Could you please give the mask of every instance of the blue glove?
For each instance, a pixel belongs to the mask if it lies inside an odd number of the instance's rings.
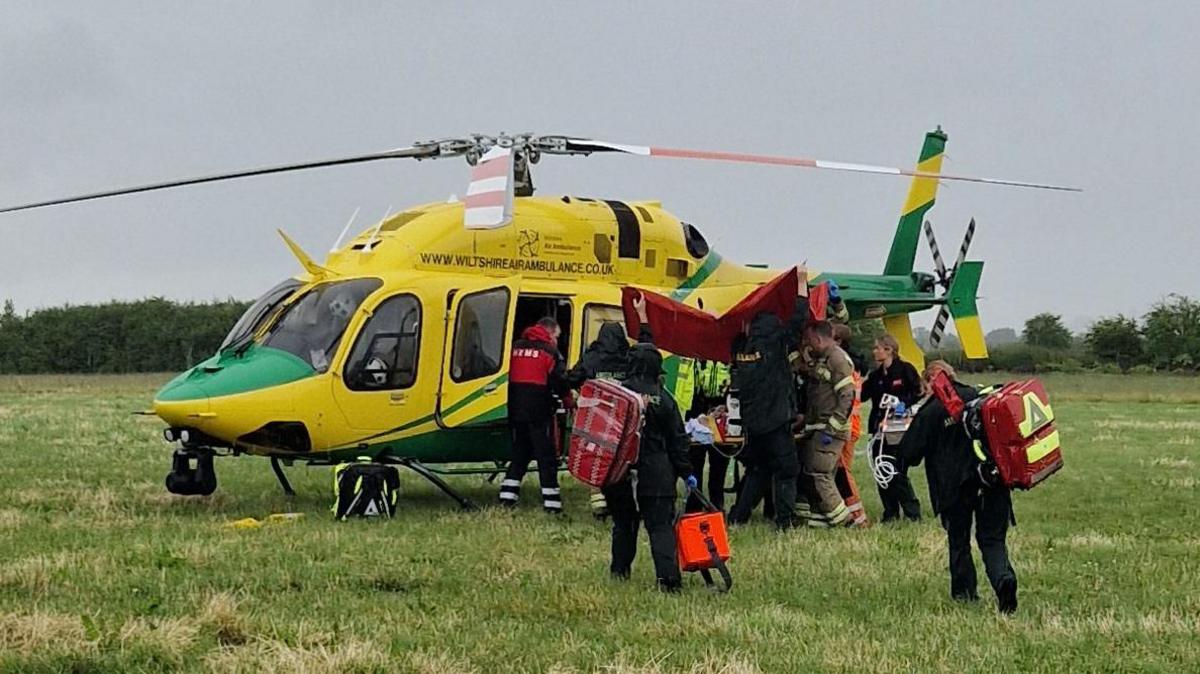
[[[830,301],[836,303],[841,299],[839,286],[834,280],[828,281],[828,297]]]
[[[823,446],[827,446],[833,443],[833,438],[829,435],[825,433],[820,433],[820,441]]]
[[[907,410],[907,406],[902,402],[898,402],[893,408],[894,415],[898,416],[902,416],[906,414]]]
[[[694,490],[698,489],[698,480],[695,475],[690,475],[685,479],[685,483],[689,490]]]

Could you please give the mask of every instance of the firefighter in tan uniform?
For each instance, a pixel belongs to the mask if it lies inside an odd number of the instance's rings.
[[[811,511],[808,524],[813,527],[831,527],[848,525],[851,514],[837,487],[835,475],[843,449],[850,436],[852,407],[857,394],[854,379],[854,367],[850,357],[835,343],[832,326],[827,320],[808,324],[805,330],[806,356],[797,362],[805,381],[807,404],[803,420],[804,436],[801,445],[801,485]]]

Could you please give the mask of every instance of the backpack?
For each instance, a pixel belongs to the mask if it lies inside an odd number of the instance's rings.
[[[589,380],[582,386],[571,431],[568,453],[568,470],[578,480],[593,487],[604,487],[621,481],[638,459],[645,404],[641,395],[614,382],[606,380]]]
[[[397,467],[374,463],[357,462],[339,464],[334,469],[334,504],[331,509],[336,519],[342,521],[350,517],[380,517],[391,518],[394,514],[400,488],[399,472]]]
[[[975,456],[981,463],[979,474],[985,483],[1026,490],[1033,488],[1062,468],[1063,460],[1058,432],[1054,424],[1055,418],[1044,387],[1036,378],[983,389],[977,399],[965,404],[953,389],[944,373],[939,373],[933,384],[934,393],[953,417],[962,419],[964,428],[973,442]]]

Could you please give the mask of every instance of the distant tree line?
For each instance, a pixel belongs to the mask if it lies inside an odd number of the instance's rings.
[[[1110,372],[1170,372],[1180,374],[1194,374],[1200,371],[1200,302],[1185,296],[1172,295],[1156,303],[1140,319],[1119,315],[1098,319],[1083,334],[1073,334],[1063,324],[1060,315],[1042,313],[1028,319],[1018,341],[1009,341],[1011,329],[998,330],[988,334],[990,358],[985,361],[970,361],[964,358],[961,351],[944,343],[942,349],[931,352],[933,356],[943,358],[965,371],[1004,370],[1019,372],[1073,372],[1087,370]]]
[[[214,354],[227,333],[248,306],[247,302],[230,300],[205,303],[180,303],[160,298],[131,302],[114,302],[98,305],[69,306],[41,309],[18,316],[11,301],[6,301],[0,315],[0,373],[114,373],[178,371],[188,368]]]
[[[211,356],[249,303],[233,300],[183,304],[160,297],[137,301],[39,309],[19,316],[9,300],[0,312],[0,373],[113,373],[182,371]],[[1084,334],[1074,335],[1063,324],[1060,315],[1043,313],[1028,319],[1020,336],[1011,327],[988,332],[989,361],[969,361],[963,357],[957,338],[947,333],[938,350],[928,350],[928,331],[918,330],[915,339],[934,357],[944,358],[965,371],[1003,370],[1020,372],[1077,371],[1081,370],[1195,373],[1200,370],[1200,301],[1173,294],[1155,305],[1139,319],[1118,315],[1099,319]],[[874,320],[854,323],[854,345],[869,358],[872,339],[883,332],[882,321]]]

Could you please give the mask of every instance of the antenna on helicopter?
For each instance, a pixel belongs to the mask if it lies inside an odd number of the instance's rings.
[[[361,207],[356,207],[350,218],[339,235],[333,246],[329,252],[333,252],[339,249],[343,240],[349,229],[355,220],[361,209]]]
[[[389,204],[388,208],[383,217],[378,222],[374,228],[368,240],[363,246],[361,250],[364,253],[370,252],[377,240],[377,236],[383,225],[391,214],[394,205]]]

